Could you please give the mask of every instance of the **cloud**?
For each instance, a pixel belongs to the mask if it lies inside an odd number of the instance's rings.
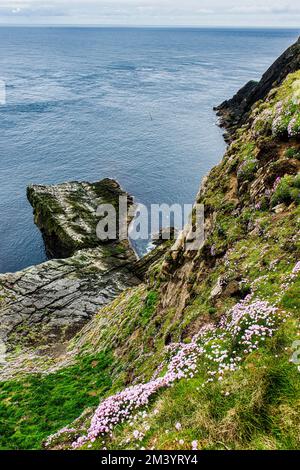
[[[300,9],[290,0],[225,0],[0,0],[0,22],[9,24],[14,22],[21,23],[78,24],[110,24],[133,25],[145,24],[162,25],[237,25],[270,25],[279,24],[286,26],[297,22]]]
[[[249,5],[247,6],[237,6],[232,8],[228,10],[229,13],[240,14],[260,14],[273,15],[294,14],[300,14],[300,8],[288,5],[277,6],[257,5]]]
[[[206,5],[210,3],[206,0],[202,1],[203,7],[199,4],[199,0],[167,0],[68,0],[54,0],[50,1],[36,0],[18,0],[9,2],[6,0],[0,0],[0,17],[44,17],[52,17],[71,16],[80,20],[88,17],[93,19],[105,17],[118,18],[123,15],[124,19],[144,16],[148,18],[151,24],[151,17],[159,17],[163,18],[174,17],[182,18],[186,15],[195,17],[214,14],[214,10]]]
[[[32,17],[30,16],[38,17],[57,16],[66,15],[69,10],[66,8],[61,8],[61,4],[65,2],[58,2],[54,0],[54,2],[43,2],[39,0],[24,1],[20,0],[9,2],[0,0],[0,16],[6,17],[15,16]]]
[[[211,9],[199,9],[194,13],[202,15],[201,14],[207,15],[216,13],[215,12],[215,10]]]

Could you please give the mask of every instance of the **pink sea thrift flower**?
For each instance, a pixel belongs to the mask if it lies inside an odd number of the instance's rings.
[[[205,368],[207,378],[203,385],[222,379],[225,375],[238,369],[246,355],[254,351],[265,342],[266,338],[271,337],[278,328],[282,322],[286,321],[286,314],[268,302],[257,299],[253,301],[250,296],[243,301],[237,304],[224,315],[218,325],[209,324],[202,327],[189,343],[171,344],[166,350],[169,356],[160,366],[160,375],[165,368],[164,375],[156,377],[146,383],[128,387],[122,391],[103,400],[95,411],[86,435],[78,438],[71,446],[76,449],[95,441],[98,437],[106,435],[111,436],[115,426],[126,421],[132,423],[138,416],[147,417],[145,409],[150,403],[151,398],[160,390],[172,386],[179,380],[188,379],[198,371],[199,358],[202,358],[202,364]],[[300,261],[298,261],[290,275],[286,276],[285,282],[288,286],[300,272]],[[47,445],[51,445],[54,439],[64,433],[77,434],[76,430],[65,428],[47,439]],[[144,434],[136,429],[132,434],[136,440],[144,439]],[[232,339],[236,344],[233,352],[228,345],[232,345]],[[181,422],[174,425],[178,432],[181,428]],[[193,440],[193,449],[197,450],[198,442]],[[159,414],[157,407],[153,412],[154,415]]]
[[[192,441],[192,450],[198,450],[198,442],[199,441],[196,440]]]
[[[296,274],[300,273],[300,261],[298,261],[295,266],[292,272],[292,274]]]

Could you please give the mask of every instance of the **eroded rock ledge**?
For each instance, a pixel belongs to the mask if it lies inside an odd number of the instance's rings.
[[[128,242],[116,240],[102,243],[96,236],[96,227],[99,219],[96,215],[96,207],[102,203],[112,203],[118,212],[119,195],[127,195],[129,208],[133,203],[133,199],[121,189],[118,183],[112,180],[106,179],[96,183],[83,183],[75,182],[49,186],[33,185],[28,188],[28,197],[34,209],[35,222],[42,231],[48,256],[60,258],[29,268],[17,273],[0,275],[0,340],[8,352],[17,345],[26,346],[50,346],[69,339],[104,305],[108,303],[125,289],[141,282],[132,269],[137,260]]]

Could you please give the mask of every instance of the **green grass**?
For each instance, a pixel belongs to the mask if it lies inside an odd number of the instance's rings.
[[[147,325],[147,324],[150,320],[152,317],[156,307],[158,299],[158,293],[155,291],[150,291],[147,296],[144,306],[141,311],[140,316],[140,324],[143,326]]]
[[[285,152],[285,156],[288,158],[292,158],[300,160],[300,152],[299,148],[291,147],[289,147]]]
[[[294,176],[287,175],[282,178],[279,183],[272,197],[271,202],[272,206],[276,206],[277,204],[284,203],[289,204],[293,202],[300,205],[300,174]]]
[[[289,361],[291,352],[290,348],[297,331],[293,321],[289,321],[260,351],[251,354],[239,370],[226,376],[223,382],[216,382],[202,386],[204,381],[200,366],[200,372],[195,378],[178,382],[171,388],[160,393],[151,404],[147,418],[137,417],[132,428],[127,424],[119,426],[114,432],[113,440],[105,442],[107,447],[115,449],[143,447],[150,449],[153,445],[157,449],[191,449],[191,442],[197,439],[200,449],[208,450],[215,449],[300,449],[299,429],[300,421],[299,410],[300,382],[297,367]],[[133,428],[146,433],[144,439],[137,443],[132,437]],[[180,423],[182,427],[178,432],[175,427],[176,423]],[[96,441],[95,448],[101,448],[101,443]],[[128,437],[132,438],[131,442],[126,444]],[[145,424],[150,428],[145,432]]]
[[[295,283],[287,290],[283,296],[281,303],[284,309],[291,311],[300,315],[300,279],[297,279]]]
[[[96,355],[78,358],[76,364],[57,372],[47,375],[31,375],[22,379],[0,383],[0,450],[7,449],[11,450],[18,449],[40,449],[43,441],[46,437],[73,421],[88,407],[95,406],[99,403],[99,399],[112,385],[109,373],[109,367],[113,361],[110,354],[101,353]]]

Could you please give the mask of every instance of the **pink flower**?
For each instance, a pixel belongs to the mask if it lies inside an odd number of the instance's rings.
[[[300,261],[298,261],[293,269],[292,274],[296,274],[300,273]]]
[[[198,441],[196,440],[195,439],[192,443],[192,450],[198,450]]]
[[[95,441],[100,436],[111,435],[113,428],[120,423],[127,421],[132,424],[138,415],[145,419],[147,415],[146,408],[155,394],[162,389],[173,386],[177,381],[188,378],[192,375],[197,374],[199,359],[205,364],[207,377],[203,385],[225,378],[227,374],[238,369],[245,356],[259,348],[268,337],[272,337],[274,333],[287,316],[275,306],[266,301],[257,299],[253,301],[250,297],[236,305],[225,314],[218,325],[209,324],[201,328],[189,343],[171,344],[167,349],[169,356],[168,362],[163,362],[159,368],[159,374],[155,375],[153,379],[146,383],[142,383],[128,387],[122,391],[103,400],[95,411],[90,423],[87,435],[79,437],[71,446],[76,449]],[[300,271],[300,261],[295,266],[292,273],[285,278],[287,286],[292,282]],[[76,434],[76,430],[65,428],[47,439],[48,446],[57,437],[66,432]],[[136,429],[133,433],[135,440],[142,440],[145,435]],[[234,340],[238,347],[233,352],[228,345]],[[179,432],[182,428],[181,423],[177,422],[174,427]],[[197,450],[198,442],[193,440],[193,449]],[[152,413],[156,415],[160,412],[156,408]],[[162,372],[166,366],[166,373]]]

